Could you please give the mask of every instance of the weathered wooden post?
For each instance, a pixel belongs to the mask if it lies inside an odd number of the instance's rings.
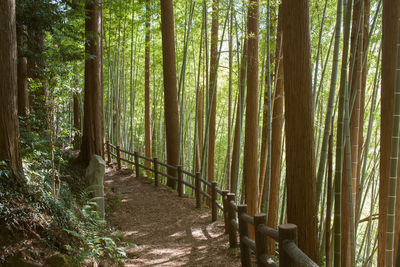
[[[201,172],[196,172],[195,183],[195,190],[196,204],[196,208],[201,208],[201,197],[200,192],[201,188],[200,173]]]
[[[136,173],[136,177],[139,177],[140,175],[139,160],[138,152],[135,151],[134,153],[135,169]]]
[[[178,187],[177,185],[178,196],[181,197],[183,196],[183,180],[182,167],[183,166],[179,165],[177,167],[177,173]]]
[[[117,169],[120,170],[121,168],[121,162],[120,151],[120,147],[118,146],[115,148],[117,149],[116,154],[117,152]]]
[[[261,225],[266,224],[266,214],[264,213],[258,213],[254,215],[254,219],[255,237],[256,250],[255,252],[256,254],[257,266],[265,266],[262,262],[262,255],[267,254],[268,250],[268,244],[267,240],[259,230],[258,227]]]
[[[248,223],[242,219],[242,215],[247,214],[247,205],[237,205],[238,213],[239,230],[241,258],[241,262],[243,267],[251,266],[250,250],[243,240],[246,236],[247,238],[249,234],[248,226]]]
[[[212,222],[213,222],[217,220],[217,190],[216,192],[217,183],[218,182],[214,181],[210,184],[212,184],[212,188],[211,186],[212,192],[211,196],[212,198]]]
[[[293,224],[281,224],[283,225],[279,225],[279,258],[280,266],[285,267],[290,267],[297,266],[295,263],[285,251],[283,247],[285,242],[289,242],[291,241],[297,244],[297,226]]]
[[[154,157],[153,160],[154,175],[155,179],[154,185],[157,187],[159,182],[158,173],[158,164],[157,157]]]
[[[235,194],[231,193],[228,193],[227,196],[228,213],[229,227],[229,239],[230,247],[233,248],[237,247],[237,233],[235,228],[232,223],[232,221],[235,221],[236,217],[236,213],[235,209],[230,203],[235,201]]]
[[[223,208],[223,212],[225,227],[225,232],[226,234],[229,233],[229,229],[230,223],[229,225],[228,209],[227,198],[227,194],[230,192],[227,190],[223,190],[222,193]]]
[[[111,153],[110,149],[111,150],[109,141],[106,141],[107,157],[107,163],[110,164],[111,164]]]

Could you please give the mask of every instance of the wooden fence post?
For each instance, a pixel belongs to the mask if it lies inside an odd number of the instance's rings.
[[[111,154],[110,154],[111,152],[110,145],[109,141],[106,141],[107,157],[107,163],[110,164],[111,164]]]
[[[212,184],[212,188],[211,186],[212,192],[212,196],[211,194],[212,200],[212,222],[216,221],[217,219],[217,190],[216,192],[217,183],[218,182],[214,181],[210,184]]]
[[[201,197],[200,192],[201,188],[200,173],[201,172],[196,172],[195,183],[195,190],[196,204],[196,208],[201,208]]]
[[[183,180],[182,170],[182,166],[180,165],[178,166],[177,167],[177,173],[178,187],[177,185],[178,196],[181,197],[183,196],[183,183],[182,178]]]
[[[231,206],[230,203],[232,200],[234,203],[235,199],[235,194],[231,193],[228,193],[227,196],[228,213],[229,227],[229,238],[230,248],[234,248],[237,247],[237,233],[235,228],[232,224],[232,221],[236,219],[236,213],[234,207]]]
[[[224,220],[225,228],[225,234],[229,233],[229,222],[228,211],[227,198],[227,194],[230,192],[227,190],[223,190],[222,193],[223,211]]]
[[[158,175],[158,164],[157,157],[154,157],[153,160],[153,164],[154,172],[155,180],[154,184],[157,188],[159,182]]]
[[[135,169],[136,173],[136,177],[139,177],[140,175],[139,161],[138,152],[135,151],[134,153]]]
[[[117,148],[117,169],[120,170],[121,168],[121,161],[120,152],[120,148],[119,146],[115,147]]]
[[[248,237],[249,236],[248,223],[242,219],[241,218],[242,214],[247,214],[247,205],[237,205],[238,213],[239,230],[241,258],[241,262],[243,267],[251,266],[250,250],[248,246],[243,241],[244,237]]]
[[[284,242],[285,242],[291,241],[297,244],[297,226],[293,224],[281,224],[283,225],[279,225],[279,258],[280,266],[284,267],[288,267],[297,266],[295,263],[285,251],[283,248]]]
[[[258,230],[258,226],[264,224],[265,226],[266,222],[266,214],[264,213],[258,213],[254,215],[254,219],[255,237],[256,250],[255,253],[256,254],[257,266],[264,266],[261,259],[262,255],[267,254],[268,252],[268,244],[267,240],[262,233]]]

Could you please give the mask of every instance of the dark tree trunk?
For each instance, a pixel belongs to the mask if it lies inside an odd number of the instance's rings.
[[[22,168],[22,164],[20,152],[19,135],[19,129],[17,111],[17,49],[15,11],[15,0],[2,0],[0,3],[0,54],[0,103],[0,161],[6,161],[13,177],[19,182],[23,183]]]
[[[102,14],[102,8],[99,0],[87,0],[85,4],[86,13],[85,26],[86,43],[85,44],[85,51],[88,56],[85,60],[85,83],[84,106],[84,118],[82,142],[80,156],[81,159],[86,165],[94,154],[103,156],[104,152],[103,143],[104,135],[103,126],[103,98],[102,67],[102,41],[101,36]]]
[[[287,194],[287,214],[288,222],[298,225],[298,245],[313,261],[318,262],[317,249],[317,222],[315,165],[314,146],[314,133],[311,62],[309,0],[284,0],[282,8],[283,22],[282,29],[284,34],[283,39],[284,83],[285,97],[286,125],[286,172]]]
[[[207,107],[209,107],[211,112],[208,127],[209,131],[208,140],[209,140],[208,147],[208,170],[207,177],[209,182],[214,181],[215,149],[216,123],[217,86],[218,52],[218,34],[219,20],[218,15],[219,11],[219,0],[213,0],[212,9],[211,41],[210,48],[210,73],[209,78],[208,99],[208,103]],[[211,188],[207,187],[208,194],[211,194]]]
[[[257,212],[258,192],[259,194],[258,181],[258,99],[258,53],[259,45],[258,41],[259,23],[259,0],[250,0],[249,5],[247,25],[248,25],[248,58],[247,81],[246,113],[245,130],[244,159],[243,163],[244,167],[243,174],[245,182],[245,199],[248,206],[248,212],[251,217]],[[254,229],[250,228],[250,235],[254,237]]]
[[[178,160],[178,147],[179,135],[178,112],[177,85],[176,76],[176,63],[175,54],[174,31],[174,17],[172,0],[161,0],[161,24],[162,38],[163,60],[164,95],[165,121],[167,152],[167,163],[176,167]],[[174,188],[176,182],[168,178],[167,185]],[[169,170],[168,174],[175,176],[175,170]]]

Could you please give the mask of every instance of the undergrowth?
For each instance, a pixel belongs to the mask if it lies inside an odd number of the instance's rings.
[[[112,229],[108,228],[106,222],[102,221],[95,210],[95,204],[84,181],[84,169],[78,165],[71,163],[71,154],[62,149],[63,144],[56,144],[54,151],[56,197],[54,193],[50,150],[47,139],[34,132],[26,132],[21,133],[24,159],[23,164],[26,185],[18,185],[7,172],[5,162],[0,162],[0,265],[6,261],[7,257],[22,253],[24,257],[32,260],[41,261],[47,256],[57,251],[72,256],[75,264],[80,266],[92,260],[111,262],[115,264],[121,264],[125,254],[123,248],[119,246],[121,241]]]

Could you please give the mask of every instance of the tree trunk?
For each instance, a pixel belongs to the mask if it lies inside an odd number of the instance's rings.
[[[379,194],[379,212],[378,235],[378,266],[385,266],[385,251],[387,215],[388,197],[388,182],[390,161],[391,141],[393,122],[392,116],[393,114],[395,79],[396,59],[397,52],[396,48],[397,26],[397,21],[399,17],[400,1],[383,0],[383,13],[382,18],[383,22],[382,33],[382,59],[381,112],[381,134],[380,157],[380,171]]]
[[[229,35],[229,39],[228,43],[229,47],[229,69],[228,102],[228,127],[227,154],[227,168],[226,187],[228,190],[231,183],[231,150],[232,146],[231,144],[232,126],[231,122],[232,112],[232,96],[233,62],[233,23],[234,9],[233,5],[232,0],[230,0],[230,4]]]
[[[46,77],[44,76],[45,64],[45,57],[44,53],[45,47],[45,33],[43,30],[33,29],[28,27],[28,48],[31,53],[27,60],[27,71],[28,77],[36,80],[36,81],[41,83],[39,87],[35,88],[35,91],[32,92],[30,96],[31,107],[31,111],[36,117],[35,121],[38,122],[33,126],[39,130],[48,129],[47,116],[47,104],[48,93]]]
[[[283,17],[283,51],[285,86],[286,134],[286,157],[287,207],[287,214],[288,222],[296,224],[298,228],[298,245],[313,261],[318,262],[317,249],[317,223],[314,144],[313,100],[312,95],[311,60],[309,5],[308,0],[284,0],[282,9]]]
[[[74,145],[74,149],[79,149],[81,145],[81,112],[80,93],[78,92],[74,92],[73,95],[73,111],[74,121],[73,123],[75,131],[74,132],[74,142],[73,140]]]
[[[271,181],[269,201],[268,220],[267,225],[270,227],[275,229],[277,227],[279,206],[280,180],[281,176],[282,138],[283,118],[284,86],[283,59],[282,56],[282,39],[283,35],[281,29],[282,21],[282,17],[281,13],[282,5],[280,5],[279,12],[277,38],[277,46],[276,50],[277,60],[277,72],[276,87],[274,95],[273,115],[272,126],[271,169]],[[275,242],[273,239],[269,239],[269,255],[274,255],[275,246]]]
[[[17,49],[15,13],[15,0],[4,0],[0,2],[0,56],[0,98],[1,102],[0,107],[0,161],[6,161],[10,170],[11,174],[19,183],[23,184],[22,164],[20,152],[19,135],[19,128],[17,112]]]
[[[102,29],[102,10],[101,3],[97,0],[91,1],[87,0],[85,3],[86,16],[85,23],[85,33],[86,37],[85,50],[86,55],[90,55],[85,60],[85,84],[83,130],[82,142],[80,154],[80,158],[86,165],[95,153],[103,157],[104,151],[103,145],[104,137],[103,110],[102,55],[102,41],[101,37]]]
[[[361,159],[362,149],[362,145],[364,141],[363,132],[364,123],[365,107],[365,95],[367,84],[367,75],[368,73],[367,62],[363,62],[362,71],[361,83],[360,106],[360,114],[359,137],[359,146],[358,157],[360,161]],[[368,53],[367,48],[369,31],[370,9],[370,0],[364,0],[364,7],[363,30],[363,41],[362,39],[363,45],[362,58],[368,59],[365,57],[365,53]],[[361,185],[359,182],[356,189],[356,200],[357,198],[356,207],[356,213],[359,209],[361,200]],[[357,177],[361,178],[360,173],[361,175],[361,164],[362,163],[358,164]]]
[[[238,177],[240,157],[240,145],[241,139],[242,121],[244,105],[244,93],[246,77],[247,61],[247,38],[245,38],[243,48],[240,66],[239,85],[239,93],[235,124],[234,135],[234,139],[232,155],[231,174],[231,178],[230,191],[236,194]]]
[[[215,153],[216,119],[217,82],[218,56],[218,29],[219,25],[218,21],[219,5],[219,0],[213,0],[212,23],[211,28],[210,61],[209,88],[208,89],[208,103],[207,107],[209,107],[210,116],[208,130],[209,128],[209,133],[208,137],[209,141],[208,146],[208,165],[207,178],[209,182],[214,181]],[[207,191],[211,196],[211,188],[207,186]]]
[[[146,12],[145,35],[145,149],[146,157],[152,158],[151,144],[152,142],[151,138],[150,105],[150,0],[146,0]],[[149,168],[151,167],[151,161],[146,161],[145,165]],[[149,177],[151,176],[151,172],[147,170],[147,176]]]
[[[201,170],[202,149],[203,141],[202,143],[203,137],[203,87],[199,85],[198,93],[197,114],[197,140],[198,144],[197,145],[195,158],[196,160],[195,164],[196,168],[195,167],[196,172],[200,172]]]
[[[351,112],[350,127],[351,152],[352,172],[352,187],[353,191],[352,193],[354,206],[356,204],[357,200],[356,196],[357,186],[360,183],[358,174],[359,158],[359,150],[360,142],[359,135],[360,123],[363,118],[360,118],[361,94],[362,76],[362,52],[364,48],[363,36],[364,32],[363,13],[364,9],[360,9],[364,6],[363,0],[355,0],[353,8],[353,18],[351,40],[351,55],[350,62],[354,62],[351,80],[350,98],[355,94],[355,100],[353,108]],[[355,210],[351,212],[355,212]]]
[[[29,114],[29,98],[28,91],[27,68],[27,60],[24,54],[24,47],[25,43],[24,38],[24,33],[21,25],[20,27],[17,27],[18,50],[18,64],[17,68],[18,72],[18,116],[25,116]]]
[[[248,24],[248,58],[247,81],[246,113],[245,130],[245,137],[244,152],[243,167],[244,165],[243,175],[245,183],[245,199],[248,206],[248,215],[253,216],[257,211],[257,205],[259,189],[258,188],[258,116],[258,53],[259,45],[258,41],[259,31],[259,0],[250,0],[249,4],[247,26]],[[254,237],[254,230],[252,227],[249,234]]]
[[[174,37],[174,16],[172,0],[161,0],[161,24],[162,38],[163,60],[164,95],[166,144],[167,146],[167,163],[176,167],[178,160],[179,125],[178,120],[178,106],[177,91],[176,70],[175,48]],[[175,186],[175,180],[168,179],[167,186],[174,188]],[[175,170],[169,170],[167,174],[175,176]]]

